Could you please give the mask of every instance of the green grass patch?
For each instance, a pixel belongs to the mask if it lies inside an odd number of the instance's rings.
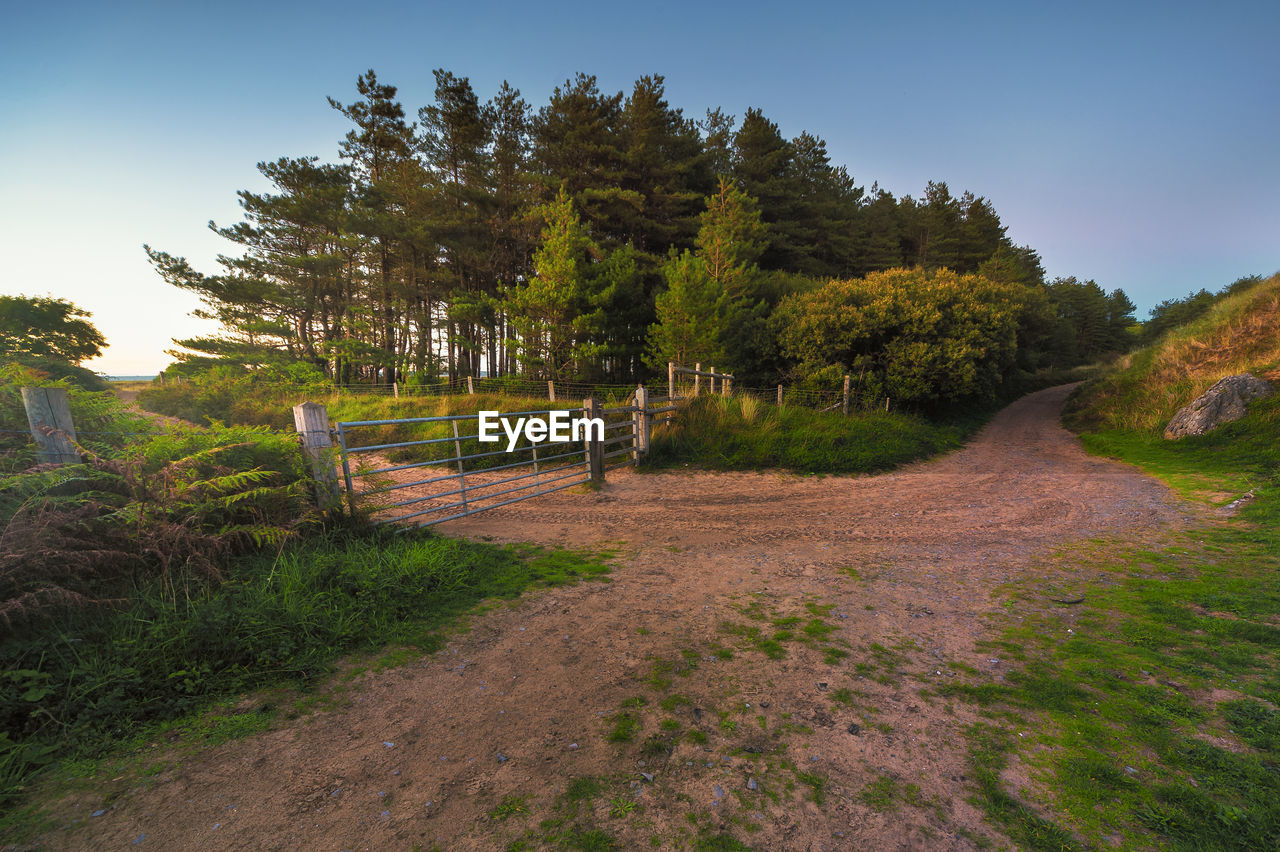
[[[1197,527],[1156,548],[1094,543],[1056,558],[1084,600],[1078,605],[1060,607],[1028,588],[1016,588],[1005,636],[991,647],[1007,660],[1016,659],[1006,650],[1019,648],[1025,659],[998,684],[972,677],[938,691],[982,705],[989,720],[969,730],[970,759],[979,800],[989,816],[1021,847],[1051,849],[1106,845],[1119,836],[1124,847],[1199,850],[1280,848],[1280,550],[1280,400],[1255,402],[1247,417],[1201,437],[1167,442],[1146,431],[1112,431],[1084,436],[1087,448],[1139,465],[1188,497],[1223,502],[1219,494],[1252,489],[1256,497],[1230,521]],[[1001,784],[1000,771],[1016,752],[1028,764],[1052,814],[1040,814]]]
[[[819,413],[805,407],[764,405],[748,397],[701,396],[688,403],[671,426],[656,424],[646,467],[656,468],[692,465],[705,469],[736,470],[779,468],[805,473],[852,473],[884,470],[958,447],[982,422],[976,419],[940,425],[913,415],[870,411],[846,417],[838,413]]]
[[[529,588],[557,586],[606,575],[609,569],[603,556],[526,547],[499,547],[415,533],[372,532],[367,534],[337,533],[312,538],[277,553],[237,558],[226,565],[221,583],[180,572],[151,580],[138,580],[127,591],[124,606],[69,612],[41,623],[39,628],[7,637],[0,649],[5,684],[0,693],[0,801],[6,809],[19,801],[33,774],[62,760],[99,757],[121,747],[121,740],[142,743],[174,720],[196,714],[179,732],[209,743],[246,735],[268,726],[275,711],[198,714],[223,697],[276,685],[304,686],[330,671],[339,655],[393,644],[428,652],[440,647],[444,631],[490,598],[512,598]]]

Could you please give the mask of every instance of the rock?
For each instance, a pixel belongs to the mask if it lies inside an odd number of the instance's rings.
[[[854,735],[860,735],[860,725],[856,723],[850,723],[847,728],[848,733]]]
[[[501,752],[496,753],[496,758],[499,763],[505,763],[509,758]]]
[[[747,788],[752,791],[758,790],[758,783],[754,777],[750,777],[747,782]]]
[[[1187,436],[1202,435],[1225,423],[1237,420],[1245,416],[1248,401],[1270,395],[1273,391],[1271,384],[1247,373],[1223,378],[1173,416],[1164,432],[1164,439],[1172,440]]]
[[[651,783],[654,781],[654,775],[650,773],[644,772],[639,773],[645,781]]]
[[[714,795],[717,800],[724,798],[725,792],[720,785],[716,784],[713,790]]]

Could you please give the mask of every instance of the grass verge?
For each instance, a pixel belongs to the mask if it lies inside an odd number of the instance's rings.
[[[1199,850],[1280,848],[1280,474],[1280,406],[1271,399],[1255,405],[1248,417],[1201,437],[1167,443],[1149,432],[1112,431],[1084,435],[1087,448],[1141,466],[1186,496],[1223,503],[1247,488],[1256,497],[1232,519],[1201,524],[1160,547],[1106,545],[1087,554],[1063,554],[1051,568],[1085,598],[1081,604],[1056,604],[1040,585],[1021,584],[1003,638],[992,646],[999,656],[1023,661],[1000,682],[976,679],[943,691],[978,703],[986,719],[968,732],[977,800],[1010,837],[1026,848],[1061,849],[1089,846]],[[1000,772],[1016,752],[1038,793],[1008,790]]]
[[[0,648],[4,685],[0,696],[0,807],[19,804],[35,775],[56,763],[105,755],[123,741],[137,741],[173,719],[200,711],[221,697],[274,684],[304,684],[331,670],[334,660],[343,653],[395,643],[428,652],[441,645],[443,630],[487,599],[514,597],[525,589],[566,584],[607,574],[606,556],[530,547],[501,547],[418,534],[344,532],[315,537],[275,554],[249,556],[230,561],[219,584],[188,575],[159,577],[120,591],[121,606],[68,612],[31,631],[9,637]],[[18,827],[0,820],[0,834],[10,835]]]
[[[914,415],[889,412],[865,412],[846,417],[838,413],[822,413],[796,406],[777,407],[748,396],[702,396],[691,401],[671,426],[656,422],[647,465],[660,468],[692,465],[711,470],[750,470],[781,468],[803,473],[856,473],[883,470],[958,447],[986,420],[981,415],[940,425]]]

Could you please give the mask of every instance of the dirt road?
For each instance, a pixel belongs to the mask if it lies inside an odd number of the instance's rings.
[[[69,800],[59,814],[75,825],[44,838],[51,848],[119,848],[140,840],[139,848],[200,849],[499,849],[517,840],[592,848],[607,833],[623,848],[677,848],[724,833],[760,849],[970,849],[978,836],[1001,839],[967,800],[963,730],[971,711],[930,694],[939,682],[973,669],[998,679],[1006,663],[976,648],[1001,600],[992,593],[1009,580],[1053,573],[1055,547],[1094,537],[1153,538],[1191,517],[1163,486],[1124,466],[1087,456],[1057,422],[1066,388],[1029,395],[999,414],[970,446],[939,460],[872,477],[801,477],[781,474],[617,473],[599,493],[561,493],[443,525],[445,535],[615,549],[621,554],[611,581],[542,593],[477,617],[445,650],[404,667],[356,679],[343,705],[249,739],[227,744],[161,774],[152,786],[127,790],[98,818],[106,787]],[[608,741],[624,717],[640,726],[631,743]],[[889,806],[870,791],[897,790]],[[565,797],[571,779],[593,778]]]

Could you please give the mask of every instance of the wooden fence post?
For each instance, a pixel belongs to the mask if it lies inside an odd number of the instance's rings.
[[[885,411],[888,412],[890,409],[890,398],[886,397],[885,407]]]
[[[695,363],[694,396],[698,396],[700,393],[701,375],[702,366],[700,362]]]
[[[475,395],[473,377],[469,375],[466,378],[467,387],[469,395]]]
[[[592,427],[588,423],[586,427],[584,436],[586,459],[588,466],[591,483],[604,483],[604,446],[602,441],[594,440]],[[584,417],[590,419],[602,416],[599,404],[594,398],[590,397],[583,400]]]
[[[845,416],[848,416],[849,410],[851,383],[851,377],[847,373],[844,377],[843,388],[842,411]]]
[[[548,380],[547,384],[548,388],[548,395],[549,401],[554,402],[556,401],[555,389],[553,380]]]
[[[722,395],[729,396],[732,394],[732,378],[727,375],[722,378]]]
[[[393,397],[397,399],[399,398],[398,382],[393,382],[392,385],[393,393]]]
[[[782,384],[779,384],[777,388],[777,407],[779,408],[783,407],[784,399],[784,389]]]
[[[668,396],[669,400],[674,400],[675,396],[675,363],[668,361]]]
[[[635,390],[635,402],[636,410],[634,417],[635,439],[634,443],[635,451],[635,458],[637,462],[647,454],[649,448],[650,428],[651,417],[648,413],[648,391],[641,385]]]
[[[310,402],[305,402],[293,407],[295,426],[301,442],[303,452],[310,465],[315,485],[318,506],[327,511],[332,505],[340,505],[342,496],[341,487],[333,463],[333,445],[326,405]]]
[[[39,449],[39,457],[42,463],[63,464],[79,464],[82,459],[75,446],[77,438],[69,408],[67,389],[47,387],[32,388],[28,387],[20,389],[32,436]]]

